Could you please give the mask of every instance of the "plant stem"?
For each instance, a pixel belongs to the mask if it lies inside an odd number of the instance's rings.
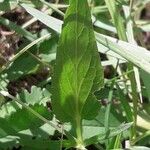
[[[82,133],[81,127],[81,123],[80,119],[81,121],[80,116],[78,116],[77,121],[77,128],[76,129],[77,139],[79,143],[82,143]]]
[[[76,127],[75,125],[76,131],[76,138],[77,136],[76,141],[76,149],[79,150],[86,150],[84,143],[82,132],[82,120],[81,115],[78,110],[78,106],[77,109],[76,107],[77,111],[75,123]]]
[[[82,121],[81,116],[79,113],[79,111],[76,118],[76,132],[77,138],[76,142],[77,146],[76,145],[77,150],[86,150],[84,144],[82,133],[82,123],[81,119]]]
[[[106,134],[109,130],[109,120],[111,108],[111,105],[113,97],[113,93],[114,91],[113,90],[115,82],[115,80],[113,80],[110,87],[110,91],[108,96],[108,100],[109,104],[107,106],[105,114],[105,126]],[[119,65],[119,60],[118,60],[115,70],[114,77],[115,77],[117,73],[117,69]],[[106,149],[110,148],[109,147],[109,140],[106,140]]]

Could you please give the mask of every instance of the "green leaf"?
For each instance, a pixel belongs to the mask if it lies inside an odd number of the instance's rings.
[[[0,117],[0,148],[8,148],[8,146],[11,147],[15,145],[19,142],[22,144],[22,141],[26,140],[24,138],[25,134],[26,135],[30,136],[28,138],[32,138],[33,136],[37,136],[41,137],[43,132],[46,133],[46,132],[45,128],[43,131],[43,128],[45,126],[41,126],[45,123],[42,121],[33,114],[28,111],[27,109],[19,107],[20,106],[15,105],[14,107],[15,103],[10,102],[11,105],[13,105],[12,107],[9,105],[8,113],[7,115],[5,114]],[[52,118],[52,113],[47,110],[43,105],[36,104],[32,106],[30,106],[33,110],[37,112],[41,115],[47,119],[51,120]],[[2,107],[1,113],[4,111],[5,107]],[[48,128],[49,134],[50,132],[49,125]],[[7,103],[6,105],[8,106]],[[9,108],[10,106],[11,108]],[[22,135],[24,134],[24,136]],[[46,135],[45,133],[44,135]],[[27,138],[27,136],[25,137]],[[20,142],[19,140],[20,138]],[[48,138],[48,135],[47,136]]]
[[[104,124],[105,110],[104,108],[101,108],[99,113],[98,116],[97,116],[91,120],[83,120],[82,123],[82,135],[84,140],[87,139],[91,138],[92,137],[97,135],[97,136],[101,134],[105,134],[106,131],[105,128]],[[120,125],[120,123],[117,117],[115,116],[111,113],[110,114],[110,120],[111,124],[110,125],[110,129],[114,129]],[[72,136],[73,135],[75,134],[75,130],[77,129],[73,128],[75,129],[71,129],[71,127],[70,123],[65,123],[64,125],[64,129],[71,132]]]
[[[39,66],[39,62],[37,60],[33,59],[34,58],[30,55],[26,53],[24,54],[14,61],[8,69],[3,72],[8,74],[7,79],[10,81],[16,80],[17,79],[24,75],[31,74],[29,73],[34,73],[36,70],[37,72],[37,70]],[[24,62],[26,63],[23,63]]]
[[[17,6],[18,2],[18,0],[0,0],[0,10],[4,11],[8,11],[13,9]]]
[[[21,108],[21,105],[15,102],[15,101],[11,101],[6,103],[0,107],[0,116],[1,118],[5,118],[9,116],[13,113],[17,111],[17,110]]]
[[[43,104],[45,106],[47,101],[51,101],[50,100],[51,95],[48,90],[47,92],[47,89],[43,88],[42,90],[40,87],[32,86],[31,88],[31,92],[28,92],[26,89],[21,91],[22,92],[18,94],[17,97],[19,99],[23,102],[29,104],[33,105],[36,104]]]
[[[149,102],[150,100],[150,83],[149,85],[150,81],[150,74],[149,74],[143,70],[141,70],[140,73],[142,79],[146,88],[146,89],[148,96]]]
[[[4,104],[6,100],[5,100],[4,96],[0,94],[0,108],[3,104],[3,102]]]
[[[43,122],[39,119],[33,114],[30,113],[27,109],[23,108],[22,109],[18,109],[17,111],[13,113],[9,116],[6,119],[13,129],[14,129],[19,132],[19,131],[24,130],[30,128],[35,128],[40,126],[45,123]],[[34,104],[36,105],[31,106],[29,106],[44,117],[48,119],[52,119],[52,115],[49,111],[48,113],[47,107],[46,109],[43,105]]]
[[[0,74],[0,90],[1,90],[4,89],[2,90],[6,89],[7,86],[9,82],[9,80],[7,80],[7,74],[3,73],[5,74]]]
[[[18,95],[20,100],[22,100],[22,101],[27,103],[28,104],[32,104],[32,105],[36,103],[40,103],[43,98],[44,98],[42,89],[38,87],[34,86],[31,87],[31,92],[30,93],[26,90],[24,90]]]
[[[34,139],[31,137],[29,139],[29,136],[22,135],[20,140],[19,141],[21,145],[25,145],[26,149],[27,150],[28,147],[28,149],[37,150],[41,150],[41,148],[45,150],[47,149],[50,150],[55,150],[53,149],[58,150],[60,150],[60,141],[52,141],[49,139],[38,138]],[[25,149],[24,147],[23,149]]]
[[[9,147],[9,149],[13,149],[13,147],[17,147],[20,146],[22,147],[21,150],[24,149],[26,149],[39,150],[42,148],[42,149],[47,150],[45,149],[51,150],[55,149],[56,150],[60,149],[61,140],[60,142],[60,140],[54,141],[53,142],[50,138],[50,136],[46,136],[46,137],[39,135],[41,134],[36,135],[34,130],[32,130],[32,132],[28,130],[24,130],[26,131],[22,131],[21,133],[17,133],[16,136],[7,136],[7,137],[2,139],[1,137],[0,142],[0,149],[2,150],[6,149],[7,150]],[[40,128],[37,128],[39,132],[40,130],[41,132]],[[6,126],[9,127],[11,126]],[[49,129],[49,126],[48,127]]]
[[[108,8],[112,18],[112,20],[117,30],[117,31],[119,38],[125,41],[126,39],[126,35],[123,33],[125,33],[125,29],[122,16],[121,16],[119,11],[120,11],[117,5],[116,6],[116,1],[114,0],[105,0],[106,5]]]
[[[70,5],[66,13],[62,31],[56,56],[56,65],[54,70],[54,74],[52,82],[53,86],[52,93],[52,106],[57,118],[63,122],[71,122],[72,128],[76,128],[77,146],[82,147],[83,145],[82,131],[81,127],[82,119],[91,119],[96,116],[100,108],[99,103],[95,97],[94,92],[100,89],[103,85],[103,70],[101,66],[100,60],[97,47],[93,29],[89,7],[87,1],[71,0]]]
[[[109,132],[107,133],[101,134],[90,138],[85,140],[85,142],[86,146],[91,144],[99,142],[103,140],[111,138],[123,132],[124,131],[125,131],[129,128],[130,128],[133,123],[125,123],[127,124],[123,124],[118,127],[114,128],[116,129],[109,130]]]
[[[0,130],[0,138],[10,135],[14,135],[16,132],[10,125],[7,120],[3,119],[5,118],[0,118],[0,125],[1,123]]]
[[[39,20],[43,23],[48,26],[52,29],[56,31],[59,31],[60,34],[61,30],[62,21],[60,26],[60,20],[57,19],[53,17],[49,16],[46,14],[40,11],[25,4],[21,4],[21,6],[25,9],[27,9],[25,10],[37,19]]]
[[[50,39],[45,40],[40,44],[39,49],[39,57],[40,57],[42,61],[49,63],[56,59],[56,52],[58,43],[58,35],[56,36],[57,35],[53,35]]]
[[[146,72],[150,74],[150,70],[149,66],[150,64],[149,62],[150,54],[148,50],[144,48],[139,46],[135,46],[134,44],[130,44],[126,42],[121,41],[110,37],[99,34],[95,34],[97,35],[96,38],[97,36],[97,41],[105,47],[107,47],[107,50],[111,50],[110,49],[124,58],[131,62],[136,66],[141,69],[142,69]],[[111,53],[106,53],[109,54]]]
[[[11,30],[15,31],[17,33],[22,36],[26,37],[28,40],[33,41],[37,39],[37,37],[29,32],[25,29],[22,28],[13,22],[7,19],[0,16],[0,23],[5,26]]]
[[[149,150],[150,148],[149,147],[141,146],[135,146],[129,149],[130,150]]]
[[[121,100],[121,105],[123,106],[126,116],[128,122],[132,122],[133,120],[133,114],[130,106],[129,103],[128,99],[126,98],[123,92],[119,86],[120,85],[116,84],[117,88],[118,95],[120,102]]]
[[[84,118],[90,118],[93,116],[88,116],[87,113],[94,114],[98,107],[97,106],[96,99],[94,95],[95,91],[100,89],[103,85],[103,73],[99,57],[95,39],[92,25],[90,13],[87,2],[86,1],[70,0],[70,6],[67,11],[64,22],[63,29],[60,39],[56,59],[56,63],[53,80],[53,97],[52,102],[54,111],[56,115],[61,121],[65,122],[69,121],[74,122],[73,120],[81,117]]]

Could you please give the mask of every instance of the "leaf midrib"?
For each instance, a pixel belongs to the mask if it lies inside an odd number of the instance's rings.
[[[76,0],[76,15],[75,22],[76,20],[75,33],[75,41],[76,39],[75,43],[76,41],[75,48],[75,61],[77,61],[78,51],[77,53],[78,49],[78,35],[77,37],[78,33],[77,35],[78,31],[78,0]],[[78,115],[79,113],[79,108],[78,110],[79,101],[78,96],[79,98],[78,91],[78,77],[77,66],[77,62],[75,62],[75,79],[76,83],[75,84],[75,95],[76,93],[75,97],[76,101],[75,99],[76,105],[76,109]]]

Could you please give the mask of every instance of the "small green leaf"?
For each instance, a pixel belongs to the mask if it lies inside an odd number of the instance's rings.
[[[40,57],[42,61],[49,63],[56,59],[56,52],[58,43],[58,35],[56,36],[57,35],[53,35],[50,39],[45,40],[40,44],[39,51],[39,57]]]
[[[13,113],[17,111],[17,110],[21,108],[21,105],[17,103],[15,101],[11,101],[6,103],[0,107],[0,118],[3,117],[1,118],[5,118],[9,116]]]
[[[38,87],[34,86],[31,87],[31,91],[30,94],[27,90],[23,90],[18,96],[19,96],[19,100],[20,99],[24,102],[28,104],[32,104],[32,105],[36,103],[40,103],[43,98],[44,98],[42,89]]]
[[[3,72],[8,74],[7,79],[11,81],[16,80],[22,76],[25,75],[32,73],[34,73],[36,70],[37,72],[37,70],[39,66],[39,62],[37,60],[33,59],[33,57],[26,53],[22,55],[19,58],[14,61],[13,62],[11,66],[6,70]],[[26,62],[27,63],[22,63],[22,62]]]

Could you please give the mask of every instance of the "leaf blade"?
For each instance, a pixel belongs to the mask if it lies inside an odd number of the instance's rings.
[[[53,80],[53,91],[52,102],[55,113],[60,120],[67,121],[73,121],[79,114],[83,118],[85,117],[83,109],[88,112],[88,104],[84,107],[85,103],[90,103],[91,99],[95,101],[96,99],[93,93],[97,90],[103,86],[103,73],[99,58],[96,42],[94,35],[91,18],[89,9],[86,1],[70,0],[71,4],[66,13],[63,28],[58,47],[56,59],[56,63]]]

